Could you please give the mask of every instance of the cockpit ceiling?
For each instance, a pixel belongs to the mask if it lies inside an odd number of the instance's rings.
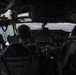
[[[17,11],[17,14],[28,12],[29,12],[31,18],[33,22],[67,22],[76,23],[76,0],[14,0],[15,2],[15,3],[10,9]]]

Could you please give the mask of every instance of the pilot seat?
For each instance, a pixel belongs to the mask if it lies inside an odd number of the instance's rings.
[[[38,54],[36,51],[32,52],[28,47],[21,43],[13,43],[9,45],[0,56],[0,71],[1,69],[0,74],[3,75],[38,75],[38,64],[39,66],[38,59]]]

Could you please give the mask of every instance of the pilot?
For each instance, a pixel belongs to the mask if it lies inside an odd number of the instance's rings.
[[[44,68],[44,61],[45,57],[42,52],[40,46],[37,44],[31,44],[30,39],[31,35],[31,31],[30,27],[29,27],[26,25],[22,25],[18,27],[17,34],[19,37],[19,42],[20,42],[28,46],[32,52],[37,49],[38,50],[39,56],[39,64],[40,62],[39,67],[39,72],[40,74],[38,75],[43,75],[44,71],[43,72]],[[34,49],[35,47],[36,49]]]
[[[75,26],[72,31],[70,37],[69,36],[70,39],[63,43],[63,45],[61,49],[61,55],[62,53],[61,58],[61,59],[63,63],[63,68],[64,72],[68,72],[67,71],[69,72],[66,74],[70,75],[74,75],[70,73],[72,73],[72,70],[74,72],[72,68],[71,62],[72,63],[73,63],[74,55],[75,57],[76,47],[76,26]],[[68,65],[68,66],[67,67],[67,65]],[[71,65],[71,66],[70,67],[70,65]]]

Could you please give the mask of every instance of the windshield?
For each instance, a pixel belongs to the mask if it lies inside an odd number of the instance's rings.
[[[75,25],[76,24],[66,23],[47,23],[45,27],[49,28],[49,30],[62,30],[67,32],[71,32]],[[22,24],[28,25],[31,29],[32,30],[41,30],[42,28],[42,23],[20,23],[16,24],[18,29],[18,25],[19,26]]]
[[[67,32],[71,32],[75,25],[76,24],[66,23],[47,23],[45,27],[46,27],[50,30],[62,30]],[[32,30],[41,30],[42,28],[42,23],[17,23],[16,26],[17,29],[20,25],[25,24],[23,25],[28,25],[31,29]],[[12,35],[10,36],[14,35],[12,25],[9,25],[7,30],[8,31],[4,32],[1,27],[0,30],[0,34],[2,34],[4,39],[5,40],[6,40],[8,35]]]

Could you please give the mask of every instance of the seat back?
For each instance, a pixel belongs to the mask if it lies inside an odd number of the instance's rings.
[[[71,55],[74,55],[76,48],[76,41],[74,40],[70,41],[68,41],[66,45],[65,43],[66,47],[67,48],[63,48],[64,50],[64,55],[65,55],[62,61],[63,65],[62,64],[63,68],[66,66],[67,62],[70,62],[68,60]],[[62,56],[63,56],[63,55],[62,54]]]
[[[70,72],[69,68],[70,66],[70,62],[74,57],[72,57],[72,55],[75,56],[74,55],[76,51],[76,41],[74,40],[70,40],[66,42],[62,47],[61,51],[59,55],[59,58],[57,59],[59,59],[57,63],[58,63],[58,71],[59,75],[61,75],[65,73],[67,73],[68,70],[68,74]]]
[[[10,74],[10,75],[28,75],[29,72],[29,69],[30,69],[30,57],[25,57],[25,58],[6,58],[6,59],[4,59],[5,60],[5,63],[2,62],[1,65],[2,68],[1,68],[8,75]],[[6,65],[5,64],[6,63]],[[7,65],[7,66],[6,66]]]
[[[71,44],[71,45],[63,61],[63,66],[64,68],[68,60],[70,55],[73,54],[74,54],[75,50],[76,50],[76,46],[73,44]]]
[[[73,59],[76,57],[76,41],[74,40],[68,42],[66,45],[66,47],[68,47],[68,48],[63,48],[66,49],[66,54],[64,53],[65,55],[64,59],[62,60],[62,72],[63,72],[63,74],[65,75],[65,74],[68,74],[68,75],[73,75],[73,74],[76,74],[76,71],[74,72],[74,70],[72,69],[71,65],[73,63]],[[69,47],[68,44],[69,44]],[[76,64],[75,67],[76,67]],[[69,43],[70,43],[70,44]]]
[[[8,47],[6,49],[3,54],[4,57],[3,58],[2,62],[0,64],[1,69],[1,73],[3,73],[3,72],[7,75],[29,75],[31,65],[32,59],[32,54],[29,48],[24,45],[20,43],[14,43],[12,44]]]

